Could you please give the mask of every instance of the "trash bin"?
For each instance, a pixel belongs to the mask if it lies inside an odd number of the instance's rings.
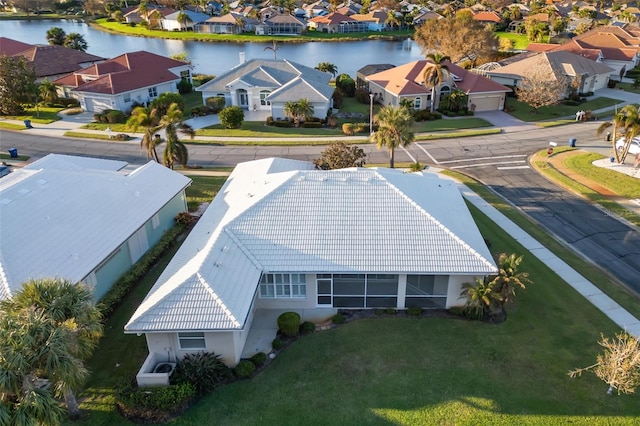
[[[608,142],[612,140],[611,139],[612,137],[610,132],[607,132],[606,137],[606,139],[604,139]]]
[[[7,150],[9,151],[10,158],[18,158],[18,150],[15,148],[11,148]]]
[[[575,138],[571,138],[570,140],[569,138],[569,147],[576,147],[576,140]]]
[[[28,128],[32,128],[31,124],[31,120],[27,119],[25,119],[24,122],[25,127]]]

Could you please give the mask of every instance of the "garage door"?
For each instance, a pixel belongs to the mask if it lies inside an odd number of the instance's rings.
[[[476,112],[489,111],[496,111],[500,109],[501,102],[502,96],[498,95],[498,96],[474,97],[472,101],[476,106],[475,110]]]
[[[88,112],[101,112],[107,109],[111,109],[111,104],[109,99],[101,98],[86,98],[86,107]]]

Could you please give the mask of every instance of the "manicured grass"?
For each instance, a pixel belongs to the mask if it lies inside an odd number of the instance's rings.
[[[349,41],[371,39],[399,39],[409,37],[413,35],[413,30],[356,33],[342,34],[339,33],[333,34],[318,32],[307,32],[299,36],[260,36],[253,33],[233,34],[211,34],[195,33],[192,31],[171,31],[149,30],[139,24],[133,27],[126,23],[108,22],[104,19],[98,19],[94,25],[96,25],[107,31],[134,36],[139,36],[169,39],[190,40],[216,42],[261,43],[271,43],[272,41],[285,42],[333,41]]]
[[[604,315],[574,291],[475,208],[470,208],[484,237],[490,242],[492,253],[513,252],[526,254],[522,269],[528,271],[535,283],[519,294],[515,305],[508,307],[508,321],[498,326],[457,319],[427,318],[382,318],[353,322],[329,331],[306,336],[286,349],[257,377],[222,387],[202,400],[181,417],[168,423],[174,425],[210,424],[212,418],[222,425],[251,424],[291,424],[319,425],[334,424],[484,424],[501,425],[524,424],[635,424],[640,413],[637,395],[609,397],[605,395],[606,385],[591,375],[571,380],[567,375],[568,370],[593,363],[600,349],[597,343],[600,332],[610,335],[619,330]],[[89,363],[93,373],[82,397],[83,418],[67,425],[96,425],[131,424],[119,416],[113,406],[113,390],[121,381],[132,379],[146,356],[144,337],[123,335],[122,328],[168,261],[168,255],[113,314],[107,323],[106,335]],[[196,177],[195,186],[216,185]]]
[[[106,134],[101,134],[84,132],[68,131],[64,133],[64,137],[71,137],[87,139],[106,140],[110,140],[114,142],[118,141],[110,137]]]
[[[455,132],[440,133],[434,134],[424,133],[420,134],[416,134],[415,139],[417,141],[425,140],[442,139],[455,138],[477,136],[493,134],[499,134],[503,131],[498,128],[490,128],[486,129],[463,130]]]
[[[185,106],[183,112],[183,116],[185,120],[191,118],[190,113],[193,108],[199,106],[203,106],[202,93],[194,90],[192,92],[184,94],[182,96],[185,102]]]
[[[41,106],[37,109],[33,107],[25,108],[25,112],[23,115],[15,116],[3,116],[3,118],[16,120],[20,120],[22,121],[28,119],[33,123],[48,124],[60,120],[60,118],[57,113],[67,108],[57,108],[45,107]]]
[[[597,182],[619,195],[631,199],[640,198],[640,180],[619,172],[605,168],[593,166],[594,161],[605,158],[604,156],[596,153],[586,153],[586,154],[571,156],[565,159],[564,164],[579,174]]]
[[[9,130],[24,130],[27,128],[23,125],[17,124],[0,121],[0,128],[6,129]]]
[[[459,118],[446,119],[448,118],[430,121],[416,122],[412,127],[412,131],[417,132],[446,131],[457,129],[469,129],[487,127],[492,127],[491,123],[479,117],[461,117]]]
[[[189,211],[193,211],[197,210],[198,206],[203,203],[210,202],[215,196],[228,177],[224,176],[207,176],[189,175],[188,177],[192,179],[192,184],[187,189],[187,202]]]
[[[640,95],[640,86],[634,88],[632,84],[630,83],[621,83],[619,82],[616,84],[616,88],[629,92],[635,93],[639,93]]]
[[[575,119],[575,113],[579,110],[594,110],[614,106],[622,101],[603,97],[598,97],[587,101],[577,106],[573,106],[565,105],[561,103],[556,105],[539,108],[535,114],[532,108],[527,104],[519,101],[514,98],[509,97],[506,102],[505,111],[517,118],[527,122],[558,119],[562,117],[571,118],[572,115]]]
[[[271,126],[266,126],[265,122],[261,121],[252,122],[250,121],[244,121],[239,129],[226,129],[223,125],[219,124],[196,130],[196,136],[203,136],[234,137],[251,137],[270,138],[293,137],[307,137],[324,136],[328,137],[335,136],[344,136],[340,127],[332,129],[328,128],[305,128],[301,127],[297,128],[293,127],[288,128]]]
[[[495,33],[499,38],[503,38],[511,40],[514,42],[514,47],[513,45],[514,50],[523,50],[527,47],[530,42],[528,39],[526,34],[519,34],[511,32],[507,32],[501,31],[503,32],[497,32]]]
[[[10,154],[0,153],[0,160],[4,160],[17,161],[21,162],[28,161],[30,157],[28,156],[20,155],[19,154],[17,158],[11,158]]]
[[[133,129],[123,123],[105,123],[91,122],[80,127],[81,129],[96,130],[100,130],[104,131],[109,127],[114,133],[127,132],[132,132]],[[143,133],[145,128],[140,127],[137,132]]]
[[[208,145],[231,146],[310,146],[327,145],[336,142],[345,142],[344,138],[338,137],[334,139],[315,140],[311,138],[300,141],[298,140],[285,140],[274,138],[266,140],[247,141],[234,139],[233,138],[223,141],[197,140],[182,140],[186,144],[199,144]],[[362,139],[351,140],[345,141],[350,144],[365,144],[370,143],[367,136],[363,135]]]
[[[608,276],[588,262],[565,247],[540,228],[540,226],[527,217],[516,210],[510,204],[480,183],[469,177],[454,171],[444,171],[443,173],[454,177],[462,182],[488,202],[494,207],[574,269],[582,274],[588,280],[636,317],[640,319],[640,300],[626,289],[612,282]],[[556,152],[573,149],[568,147],[556,148]],[[559,172],[555,171],[556,175],[563,176]],[[544,171],[552,169],[547,166]]]

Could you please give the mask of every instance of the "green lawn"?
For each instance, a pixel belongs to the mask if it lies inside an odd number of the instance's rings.
[[[67,108],[56,107],[56,108],[49,107],[45,107],[41,106],[37,108],[32,106],[33,107],[26,107],[24,114],[17,116],[2,116],[6,119],[19,120],[23,121],[27,119],[31,120],[32,123],[47,124],[60,120],[60,118],[57,113]]]
[[[600,332],[610,335],[619,330],[604,315],[568,286],[475,208],[470,207],[484,237],[490,242],[492,253],[504,252],[525,253],[522,269],[530,272],[535,284],[519,294],[515,305],[508,307],[509,319],[501,325],[490,325],[458,319],[426,318],[413,319],[395,318],[362,320],[303,338],[286,349],[257,377],[225,386],[203,399],[182,416],[169,423],[175,425],[209,424],[213,418],[220,425],[255,424],[303,424],[308,425],[344,424],[401,425],[428,424],[489,424],[494,425],[533,424],[636,424],[640,415],[640,402],[637,395],[608,397],[605,393],[607,386],[592,375],[570,380],[568,370],[593,363],[600,349],[597,343]],[[147,354],[144,337],[123,335],[122,328],[166,263],[168,256],[134,291],[107,322],[105,339],[88,364],[93,373],[82,398],[83,419],[67,425],[99,425],[128,424],[113,408],[113,387],[123,380],[132,379]],[[202,187],[188,196],[208,197],[220,182],[198,177],[191,188]],[[593,268],[586,264],[580,271],[588,277]],[[513,215],[520,215],[508,206]]]
[[[423,132],[444,131],[480,128],[493,126],[492,124],[482,118],[474,117],[461,117],[459,118],[455,118],[449,119],[445,118],[437,120],[429,121],[417,122],[413,124],[412,129],[415,132]]]
[[[511,97],[507,97],[505,104],[505,111],[509,113],[515,117],[524,121],[530,122],[546,120],[554,120],[562,117],[575,118],[575,113],[579,110],[594,110],[609,107],[614,107],[620,100],[603,97],[599,97],[591,99],[576,106],[570,106],[562,103],[551,106],[541,107],[535,112],[528,104],[519,101]]]
[[[528,39],[526,34],[519,34],[511,32],[507,32],[501,31],[503,32],[496,32],[496,36],[514,41],[514,47],[513,45],[514,50],[523,50],[527,47],[530,42]]]

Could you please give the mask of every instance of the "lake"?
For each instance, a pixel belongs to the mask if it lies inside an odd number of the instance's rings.
[[[127,52],[143,50],[166,56],[187,52],[194,66],[194,73],[219,75],[240,62],[240,52],[245,52],[246,59],[261,58],[273,58],[273,52],[264,48],[272,45],[272,43],[218,43],[159,39],[118,35],[97,30],[80,21],[72,20],[37,20],[31,21],[21,20],[19,21],[0,21],[0,32],[2,36],[33,44],[46,44],[46,31],[52,27],[60,27],[67,33],[76,32],[82,34],[87,42],[89,53],[107,58],[111,58]],[[278,45],[277,59],[285,59],[311,67],[325,61],[337,65],[339,73],[347,73],[354,78],[358,69],[368,64],[388,63],[398,65],[424,58],[418,45],[411,40],[393,41],[368,40],[356,42],[328,42],[282,43]]]

